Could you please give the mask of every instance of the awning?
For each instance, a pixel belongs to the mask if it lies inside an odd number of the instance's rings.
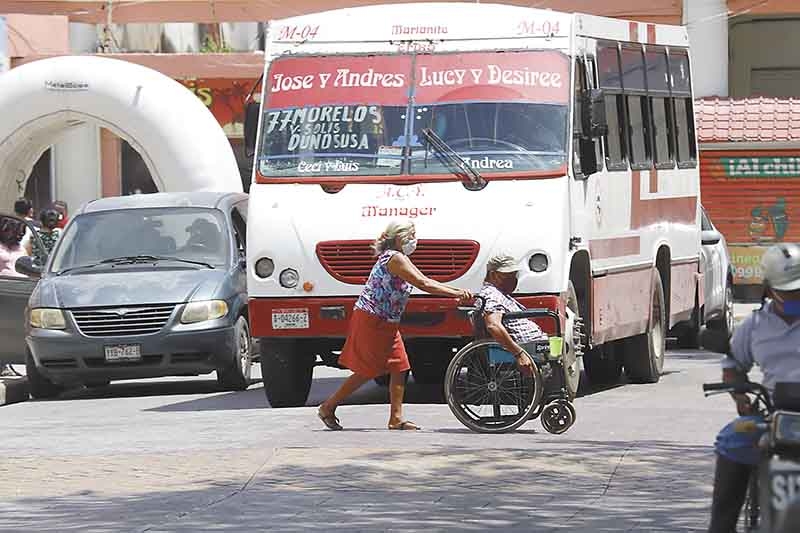
[[[377,4],[376,0],[299,0],[292,2],[280,0],[52,0],[0,0],[0,13],[18,13],[68,16],[72,22],[103,23],[107,22],[108,6],[112,5],[112,22],[117,23],[174,22],[193,22],[202,23],[258,21],[288,17],[339,8]],[[595,2],[588,6],[586,0],[543,0],[532,3],[528,0],[510,0],[507,4],[570,12],[574,11],[657,23],[681,24],[682,2],[674,0],[652,0],[646,3],[639,0],[609,0],[605,2]],[[404,4],[423,0],[404,0]]]

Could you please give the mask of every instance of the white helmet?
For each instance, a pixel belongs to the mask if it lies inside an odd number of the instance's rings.
[[[771,288],[781,291],[792,291],[800,289],[800,245],[793,243],[782,243],[771,246],[764,254],[761,261],[764,280],[768,283]]]

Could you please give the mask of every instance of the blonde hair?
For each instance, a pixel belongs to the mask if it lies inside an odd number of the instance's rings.
[[[408,236],[415,228],[414,223],[410,221],[401,222],[399,221],[392,221],[387,226],[381,235],[375,241],[372,246],[375,255],[379,255],[389,249],[395,249],[395,243],[398,236],[401,241],[405,240]]]

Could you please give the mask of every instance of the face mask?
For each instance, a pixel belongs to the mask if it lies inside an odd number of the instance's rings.
[[[417,239],[413,239],[405,242],[402,246],[402,251],[406,256],[413,254],[417,247]]]
[[[780,297],[773,292],[773,298],[781,304],[783,310],[783,314],[789,317],[794,318],[800,318],[800,300],[786,300]]]
[[[517,276],[505,276],[499,277],[498,275],[498,282],[496,285],[501,292],[505,294],[512,294],[516,290],[517,284]]]

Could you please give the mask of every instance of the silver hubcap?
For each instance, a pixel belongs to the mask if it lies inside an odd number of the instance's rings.
[[[727,329],[728,334],[732,333],[734,326],[734,306],[732,290],[729,286],[726,290],[725,318]]]
[[[572,396],[576,394],[579,386],[581,371],[580,362],[576,356],[575,351],[575,346],[576,342],[575,335],[575,313],[571,308],[566,309],[567,318],[565,326],[565,340],[567,349],[564,356],[564,363],[567,386]]]
[[[661,311],[660,302],[657,297],[654,296],[652,313],[651,336],[652,349],[655,359],[656,366],[660,374],[663,367],[664,349],[664,345],[663,318]]]
[[[252,367],[252,362],[249,333],[246,328],[241,328],[239,334],[239,356],[242,374],[248,381],[250,380]]]
[[[498,387],[495,381],[490,381],[487,386],[488,390],[492,392],[496,392],[498,388]]]

